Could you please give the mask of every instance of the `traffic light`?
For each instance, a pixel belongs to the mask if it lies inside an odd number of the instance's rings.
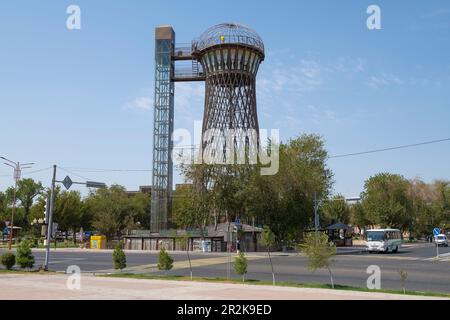
[[[45,224],[47,224],[48,226],[49,212],[50,202],[50,198],[48,197],[44,206],[44,216]]]

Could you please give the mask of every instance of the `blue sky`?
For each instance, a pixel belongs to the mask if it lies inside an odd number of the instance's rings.
[[[0,155],[18,161],[36,163],[34,170],[47,168],[55,163],[64,168],[91,168],[149,170],[152,166],[152,123],[154,26],[172,23],[177,35],[177,43],[188,43],[210,26],[224,22],[238,22],[256,29],[265,42],[267,56],[258,75],[258,109],[261,128],[279,129],[283,140],[305,133],[315,133],[324,137],[330,156],[438,139],[450,138],[450,3],[446,1],[225,1],[165,1],[45,0],[41,1],[5,0],[0,2]],[[328,164],[335,174],[335,191],[350,197],[359,194],[367,177],[385,171],[402,174],[408,178],[419,177],[429,182],[437,178],[449,179],[450,141],[439,144],[361,156],[329,160]],[[193,130],[193,120],[202,120],[203,100],[203,84],[177,84],[176,91],[175,127]],[[151,183],[151,172],[95,172],[75,171],[80,177],[72,175],[73,179],[88,179],[121,184],[132,190]],[[81,7],[82,30],[70,32],[66,27],[66,8],[73,3]],[[366,9],[371,4],[380,5],[382,15],[382,30],[368,30]],[[9,167],[0,166],[0,190],[4,190],[13,183]],[[50,183],[51,169],[26,176],[41,180],[47,187]],[[58,178],[63,179],[67,172],[59,171]]]

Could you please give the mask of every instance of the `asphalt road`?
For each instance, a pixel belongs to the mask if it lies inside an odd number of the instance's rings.
[[[401,289],[399,270],[407,271],[406,289],[411,290],[450,293],[450,248],[440,248],[441,259],[437,260],[432,259],[436,256],[436,247],[431,244],[420,244],[406,247],[396,254],[384,254],[352,253],[335,256],[332,270],[336,284],[365,287],[368,278],[367,267],[374,265],[379,266],[381,270],[381,285],[383,289]],[[84,273],[92,273],[113,272],[111,252],[100,252],[51,250],[51,258],[50,269],[63,272],[71,265],[77,265]],[[329,283],[329,275],[327,270],[318,270],[313,273],[307,269],[307,258],[294,254],[283,255],[278,253],[273,258],[277,281],[287,281],[301,283]],[[226,253],[214,254],[191,253],[194,266],[193,272],[195,276],[211,277],[226,277],[227,271],[227,258]],[[127,252],[127,269],[123,272],[149,273],[160,274],[156,267],[158,256],[157,252]],[[264,253],[248,254],[249,260],[247,279],[267,280],[271,281],[272,277],[269,261]],[[175,260],[174,269],[168,274],[179,275],[189,275],[186,253],[170,253]],[[45,253],[41,251],[35,251],[36,267],[43,264]]]

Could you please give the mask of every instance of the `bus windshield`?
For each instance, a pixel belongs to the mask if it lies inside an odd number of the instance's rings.
[[[367,241],[384,241],[385,239],[385,233],[382,231],[368,231],[367,234]]]

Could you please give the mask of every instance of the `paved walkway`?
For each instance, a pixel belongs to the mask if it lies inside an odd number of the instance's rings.
[[[67,286],[69,275],[43,275],[1,274],[0,279],[0,287],[9,289],[0,291],[0,300],[18,299],[45,300],[92,300],[96,299],[103,300],[209,300],[213,299],[222,300],[401,300],[434,299],[414,296],[394,295],[387,294],[317,289],[311,289],[231,284],[208,283],[175,281],[126,279],[96,277],[82,275],[80,290],[70,290]]]

